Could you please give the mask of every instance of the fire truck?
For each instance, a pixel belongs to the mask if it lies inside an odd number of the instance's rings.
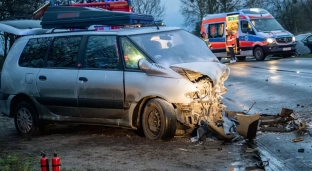
[[[67,6],[84,7],[88,7],[99,8],[111,11],[115,11],[132,12],[131,0],[120,0],[101,2],[93,2],[85,3],[87,2],[81,3],[73,3],[73,2],[69,0],[65,2],[61,3],[53,1],[55,0],[49,0],[51,1],[47,1],[47,3],[33,13],[33,19],[36,20],[40,20],[44,14],[47,10],[49,6]]]

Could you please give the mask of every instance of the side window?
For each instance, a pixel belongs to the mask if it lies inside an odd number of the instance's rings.
[[[245,20],[241,21],[241,29],[242,33],[249,33],[247,32],[252,30],[252,28],[248,21],[243,21]]]
[[[99,68],[116,69],[118,65],[119,61],[119,60],[116,41],[116,36],[90,36],[87,44],[84,62],[86,68]]]
[[[311,36],[307,38],[308,43],[309,42],[312,42],[312,36]]]
[[[224,36],[224,23],[218,23],[214,24],[209,24],[207,32],[208,34],[208,38],[219,38]]]
[[[126,67],[127,68],[136,69],[140,68],[138,66],[138,61],[143,58],[145,59],[145,56],[130,42],[128,38],[123,37],[122,39],[121,37],[121,42],[124,56]]]
[[[76,63],[77,61],[80,44],[82,37],[80,36],[68,36],[64,37],[55,37],[53,44],[49,52],[47,60],[47,67],[63,67],[72,68],[76,67]]]
[[[29,40],[24,49],[21,55],[18,64],[22,67],[40,68],[42,67],[44,62],[44,58],[49,47],[51,43],[53,38],[47,37],[43,37],[45,38],[34,38]]]

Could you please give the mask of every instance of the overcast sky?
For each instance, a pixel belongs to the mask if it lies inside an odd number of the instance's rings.
[[[179,10],[180,8],[180,0],[162,0],[162,3],[165,4],[166,8],[166,14],[164,20],[165,25],[168,26],[172,26],[183,27],[183,23],[184,21],[183,17],[180,12]]]

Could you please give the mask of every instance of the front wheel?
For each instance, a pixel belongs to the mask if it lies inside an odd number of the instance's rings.
[[[176,123],[177,121],[174,109],[172,105],[163,99],[156,98],[148,101],[144,109],[144,112],[142,118],[142,125],[144,133],[144,134],[148,139],[157,140],[169,140],[174,137],[176,129]]]
[[[253,53],[255,58],[256,58],[257,61],[263,61],[265,58],[266,57],[262,48],[258,46],[258,47],[255,48]]]
[[[32,135],[36,133],[38,131],[37,112],[35,108],[33,106],[26,102],[22,102],[18,104],[15,110],[14,117],[15,126],[17,130],[18,133],[22,135]]]

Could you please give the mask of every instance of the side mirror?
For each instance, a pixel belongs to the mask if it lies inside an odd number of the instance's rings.
[[[140,69],[145,71],[151,69],[152,65],[150,62],[145,59],[141,59],[138,61],[138,65]]]

